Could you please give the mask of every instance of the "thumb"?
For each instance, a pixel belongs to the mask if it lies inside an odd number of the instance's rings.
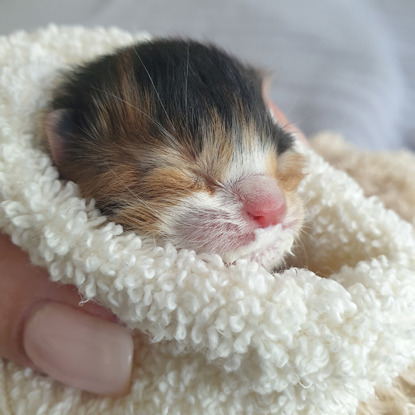
[[[0,356],[21,365],[34,368],[68,385],[94,393],[110,396],[124,395],[129,390],[133,353],[133,341],[128,331],[116,323],[115,317],[107,310],[95,303],[89,302],[80,307],[81,299],[75,287],[52,282],[48,278],[46,270],[32,265],[26,253],[12,243],[7,235],[0,235]]]

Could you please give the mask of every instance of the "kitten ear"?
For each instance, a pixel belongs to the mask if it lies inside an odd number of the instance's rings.
[[[272,78],[270,73],[262,70],[257,70],[261,78],[262,88],[262,96],[267,107],[271,114],[271,115],[276,122],[281,125],[285,125],[288,122],[284,115],[278,108],[270,98],[269,93],[271,88]]]
[[[60,167],[64,160],[68,145],[73,137],[76,130],[75,117],[77,111],[69,109],[56,109],[47,114],[44,120],[44,127],[48,144],[53,161],[58,168]]]
[[[254,68],[255,73],[257,78],[259,79],[262,91],[262,95],[264,99],[269,96],[269,91],[271,86],[273,75],[271,72],[266,70],[262,68]]]

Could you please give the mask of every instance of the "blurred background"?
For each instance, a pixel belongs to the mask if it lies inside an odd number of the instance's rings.
[[[133,32],[145,30],[154,35],[183,36],[212,41],[245,60],[273,73],[271,96],[276,104],[309,136],[323,130],[338,131],[346,139],[361,148],[376,150],[406,148],[415,149],[415,0],[205,0],[72,0],[67,2],[48,0],[0,0],[0,34],[6,35],[18,30],[32,31],[49,23],[82,25],[87,27],[102,26],[117,26]]]

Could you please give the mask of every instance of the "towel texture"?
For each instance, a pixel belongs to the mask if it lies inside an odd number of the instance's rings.
[[[395,211],[410,223],[415,224],[415,184],[412,179],[415,175],[415,153],[403,150],[392,152],[366,152],[357,150],[338,136],[329,133],[325,134],[321,133],[310,141],[312,148],[338,169],[345,171],[357,180],[367,196],[377,194],[384,204]],[[415,407],[415,361],[408,370],[393,380],[392,385],[376,388],[374,398],[360,404],[356,414],[361,415],[399,414],[406,415],[412,414]]]
[[[109,308],[131,328],[147,335],[137,335],[136,361],[131,394],[121,399],[100,398],[65,387],[28,369],[22,369],[3,361],[0,368],[0,411],[5,414],[270,414],[352,414],[359,401],[370,397],[376,383],[386,383],[409,365],[415,356],[415,238],[412,226],[384,207],[377,198],[365,198],[361,189],[349,176],[331,167],[313,151],[309,150],[310,173],[301,185],[300,192],[306,203],[308,237],[297,256],[306,258],[309,268],[290,268],[280,274],[273,275],[255,263],[243,261],[227,268],[218,256],[197,255],[190,251],[176,251],[173,246],[156,247],[131,233],[123,233],[120,225],[106,224],[92,202],[82,200],[75,184],[59,181],[57,172],[42,147],[34,128],[37,111],[46,105],[50,88],[61,69],[145,37],[115,30],[51,26],[32,34],[18,33],[0,39],[0,229],[11,235],[14,242],[29,252],[33,263],[47,267],[53,280],[74,284],[87,299],[95,299]]]

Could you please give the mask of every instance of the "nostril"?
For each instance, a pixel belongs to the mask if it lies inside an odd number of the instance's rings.
[[[278,224],[283,220],[286,213],[286,204],[284,198],[278,197],[266,196],[268,197],[263,197],[256,200],[252,200],[246,201],[245,206],[245,211],[257,224],[261,228],[265,228],[269,226]]]
[[[242,212],[252,225],[253,224],[258,228],[265,228],[272,225],[282,223],[286,215],[287,207],[285,196],[283,191],[278,184],[275,178],[264,175],[251,175],[240,179],[237,183],[237,189],[238,195],[242,203]]]

